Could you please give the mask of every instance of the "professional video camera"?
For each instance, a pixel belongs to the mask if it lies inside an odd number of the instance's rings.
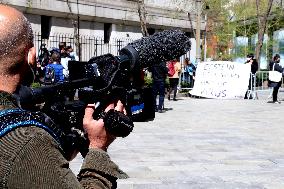
[[[142,88],[141,75],[141,71],[145,68],[152,66],[163,61],[167,61],[179,57],[189,51],[191,45],[190,40],[183,32],[176,30],[170,30],[158,33],[148,37],[144,37],[129,44],[119,51],[120,56],[115,56],[108,54],[92,58],[87,62],[79,62],[73,61],[69,62],[69,81],[51,86],[46,86],[38,88],[23,88],[19,93],[21,105],[25,107],[35,104],[45,103],[41,110],[54,120],[55,123],[59,125],[64,132],[71,132],[71,128],[82,130],[82,122],[85,108],[87,104],[96,104],[95,118],[103,118],[105,123],[106,130],[116,136],[121,137],[127,136],[133,130],[133,122],[131,118],[141,111],[144,108],[143,101],[139,101],[139,97]],[[127,116],[122,113],[113,110],[106,113],[104,111],[106,105],[112,102],[116,102],[119,98],[126,108]],[[78,92],[78,99],[75,100],[66,98],[74,95],[76,89]]]

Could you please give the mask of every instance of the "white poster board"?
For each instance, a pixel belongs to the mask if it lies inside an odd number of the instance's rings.
[[[194,85],[193,89],[190,92],[191,95],[199,96],[208,98],[229,99],[243,99],[248,88],[251,68],[251,66],[247,64],[242,64],[233,62],[223,61],[213,61],[211,62],[203,62],[199,63],[197,67]]]

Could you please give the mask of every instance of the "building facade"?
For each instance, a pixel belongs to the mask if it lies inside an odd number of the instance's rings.
[[[83,53],[81,60],[87,61],[92,56],[106,53],[104,48],[116,55],[118,48],[109,47],[115,43],[119,42],[119,48],[124,46],[129,42],[138,39],[142,37],[140,26],[140,18],[139,20],[137,1],[133,0],[53,0],[2,0],[2,3],[6,3],[13,6],[24,13],[31,23],[33,30],[37,36],[35,40],[36,46],[38,49],[44,42],[48,48],[58,46],[58,41],[65,40],[66,43],[74,46],[74,30],[75,32],[74,22],[78,22],[78,28],[77,32],[79,32],[81,46],[80,47],[81,51],[90,51],[90,53]],[[147,23],[150,34],[167,29],[177,28],[183,30],[188,36],[192,36],[192,32],[196,27],[195,14],[194,12],[195,0],[186,1],[182,4],[177,4],[172,0],[145,0],[145,4],[147,12]],[[193,59],[195,58],[195,39],[192,38],[192,49],[189,56]],[[88,39],[94,43],[87,45],[88,42],[84,42],[84,39]],[[204,30],[205,24],[202,20],[200,28]],[[188,13],[191,10],[191,17],[192,21],[189,20]],[[96,53],[91,52],[94,46]],[[100,50],[95,46],[99,44]]]

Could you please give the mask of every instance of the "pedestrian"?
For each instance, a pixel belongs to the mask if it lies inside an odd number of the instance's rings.
[[[246,64],[250,65],[251,67],[250,77],[249,82],[248,89],[245,95],[245,99],[252,99],[253,97],[252,98],[252,93],[251,93],[253,90],[255,79],[255,75],[258,69],[258,63],[256,59],[255,59],[253,54],[252,53],[247,55],[247,59],[245,63]]]
[[[189,64],[189,59],[187,58],[185,58],[183,66],[184,66],[183,71],[183,78],[185,83],[189,84],[190,83],[189,72],[188,66]]]
[[[193,88],[194,82],[194,80],[196,69],[195,65],[187,58],[186,57],[184,64],[184,69],[186,74],[184,75],[188,78],[187,81],[189,84],[189,88]]]
[[[166,62],[161,62],[158,64],[156,64],[149,68],[149,70],[152,74],[153,84],[153,95],[154,97],[155,111],[162,113],[164,112],[163,106],[164,107],[165,89],[165,81],[168,73],[168,69],[166,65]],[[157,95],[159,95],[159,102],[157,106],[157,99],[156,101]]]
[[[63,58],[64,56],[64,59],[67,55],[66,50],[66,42],[60,42],[58,46],[59,54],[60,52],[60,57]]]
[[[269,103],[275,103],[279,104],[282,102],[278,101],[278,94],[279,88],[280,88],[282,83],[282,79],[279,80],[281,81],[276,82],[278,81],[273,81],[269,80],[269,87],[273,87],[273,91],[272,95],[273,101],[269,101]],[[270,71],[276,71],[282,74],[283,73],[283,69],[281,65],[279,64],[280,62],[280,56],[279,54],[275,54],[275,55],[272,60],[269,64]]]
[[[45,69],[48,64],[49,64],[50,58],[50,54],[48,50],[45,46],[46,46],[46,44],[42,44],[40,47],[39,54],[38,52],[39,56],[37,57],[37,61],[36,74],[35,72],[36,77],[35,82],[42,84],[44,83]]]
[[[171,96],[172,91],[174,91],[173,97],[173,101],[176,101],[177,88],[179,81],[180,74],[181,70],[181,64],[178,60],[177,58],[173,60],[168,62],[167,65],[167,66],[169,70],[169,88],[167,97],[169,101]]]
[[[57,52],[53,52],[51,56],[51,63],[46,66],[45,72],[45,76],[44,83],[47,85],[51,84],[62,83],[64,80],[63,70],[64,68],[60,63],[60,54]]]
[[[72,46],[67,46],[65,52],[66,50],[67,55],[70,61],[71,60],[79,61],[79,57],[76,55],[76,51],[75,53],[72,47]]]

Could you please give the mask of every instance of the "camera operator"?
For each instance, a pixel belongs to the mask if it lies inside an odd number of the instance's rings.
[[[33,45],[33,36],[30,24],[20,11],[5,5],[0,5],[0,22],[1,23],[0,34],[0,118],[5,121],[0,122],[0,148],[1,152],[0,159],[0,188],[57,188],[55,189],[72,188],[115,188],[117,178],[125,178],[128,176],[120,170],[116,164],[111,161],[106,151],[109,145],[114,141],[115,137],[107,133],[104,127],[104,123],[102,119],[94,120],[93,115],[95,109],[93,105],[86,106],[83,122],[83,126],[88,136],[89,142],[89,150],[84,159],[84,162],[77,178],[72,172],[69,167],[68,161],[72,160],[78,152],[75,150],[67,154],[51,134],[44,129],[32,124],[15,128],[1,136],[5,123],[10,123],[9,116],[3,117],[3,113],[12,110],[20,109],[17,104],[12,94],[15,93],[21,84],[31,84],[33,76],[32,67],[36,64],[35,58],[36,54]],[[105,111],[112,109],[123,112],[125,112],[122,104],[119,100],[116,105],[110,104]],[[17,121],[21,117],[15,117]]]

